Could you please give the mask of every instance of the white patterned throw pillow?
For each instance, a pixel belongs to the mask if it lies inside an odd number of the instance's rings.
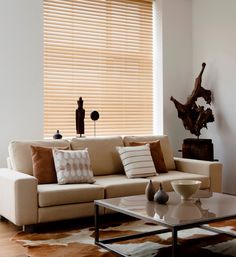
[[[150,150],[150,148],[148,144],[140,146],[116,147],[120,155],[121,160],[123,164],[125,172],[128,178],[145,177],[153,176],[157,175],[154,165]]]
[[[88,149],[75,151],[69,150],[63,150],[53,149],[53,155],[55,166],[58,184],[82,183],[93,183],[95,182],[91,168],[89,154],[87,150]]]

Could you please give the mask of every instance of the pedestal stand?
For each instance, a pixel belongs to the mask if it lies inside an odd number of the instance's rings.
[[[183,140],[182,151],[182,157],[185,158],[195,159],[213,161],[214,159],[212,139],[202,139],[192,138],[188,138]]]

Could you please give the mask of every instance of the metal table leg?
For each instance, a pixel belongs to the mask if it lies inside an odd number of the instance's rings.
[[[176,257],[177,255],[177,230],[176,228],[172,228],[172,257]]]
[[[99,241],[99,206],[96,204],[94,205],[95,209],[95,243],[98,243]]]
[[[144,232],[132,235],[128,235],[112,238],[104,239],[100,239],[99,233],[100,227],[99,206],[99,205],[95,203],[94,205],[95,215],[95,244],[119,256],[127,257],[128,256],[124,253],[116,249],[112,249],[111,245],[110,244],[117,242],[139,238],[151,235],[159,234],[168,232],[172,231],[172,257],[176,257],[177,255],[177,228],[166,228],[148,232]]]

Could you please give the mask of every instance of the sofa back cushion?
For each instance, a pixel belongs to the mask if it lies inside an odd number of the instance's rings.
[[[123,166],[118,153],[116,149],[117,146],[124,146],[123,142],[122,137],[118,136],[111,136],[107,137],[89,137],[73,138],[71,141],[71,150],[81,150],[87,148],[89,153],[91,164],[92,169],[95,176],[98,175],[106,175],[124,173]]]
[[[162,151],[164,158],[165,163],[167,170],[175,170],[175,164],[173,156],[173,151],[169,142],[168,136],[164,135],[156,135],[152,136],[125,136],[123,140],[124,140],[124,144],[125,146],[129,146],[131,142],[152,142],[158,140],[160,141]]]
[[[38,141],[11,141],[8,147],[9,154],[11,165],[13,169],[30,175],[33,175],[33,168],[32,159],[31,146],[50,147],[61,147],[65,148],[70,147],[70,145],[69,141],[65,140],[42,140]]]

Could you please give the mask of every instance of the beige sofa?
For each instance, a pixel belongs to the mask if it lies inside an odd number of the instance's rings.
[[[71,140],[14,141],[9,144],[9,156],[8,163],[10,168],[4,168],[0,169],[0,215],[17,225],[23,226],[40,223],[91,216],[94,214],[94,200],[99,199],[132,195],[139,194],[143,194],[149,178],[134,178],[130,179],[126,177],[116,146],[122,146],[127,145],[132,141],[147,141],[160,140],[163,153],[168,172],[151,178],[158,189],[159,182],[162,182],[163,186],[166,191],[172,191],[170,181],[177,179],[197,179],[202,181],[201,188],[219,192],[221,191],[222,164],[218,162],[211,162],[178,158],[174,158],[170,144],[167,136],[151,136],[143,137],[139,136],[135,137],[129,136],[124,137],[116,136],[110,136],[108,137],[95,137],[75,138]],[[92,168],[96,182],[93,184],[68,184],[64,185],[52,184],[42,184],[38,185],[37,180],[32,174],[32,162],[30,145],[54,147],[69,147],[73,150],[83,149],[87,147],[89,152]]]

